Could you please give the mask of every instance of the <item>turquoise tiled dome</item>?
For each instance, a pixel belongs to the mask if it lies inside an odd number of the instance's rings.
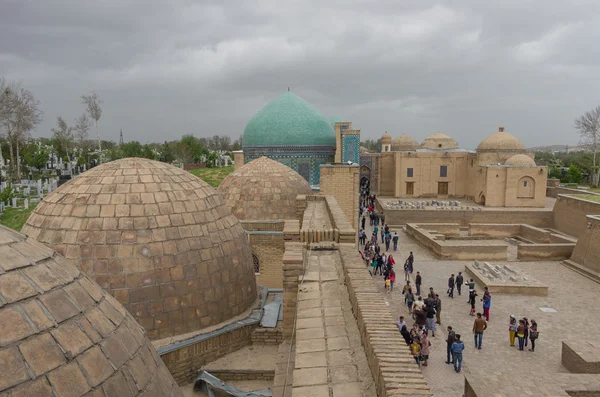
[[[263,107],[250,121],[245,128],[243,136],[243,147],[278,146],[331,146],[335,147],[336,143],[335,133],[331,121],[326,118],[315,108],[303,99],[288,91]]]

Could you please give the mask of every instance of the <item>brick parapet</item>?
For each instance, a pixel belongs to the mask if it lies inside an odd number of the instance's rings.
[[[356,319],[371,371],[380,397],[403,396],[433,396],[420,370],[415,363],[408,347],[399,333],[389,309],[357,252],[354,244],[340,244],[339,248],[345,280],[354,314]]]
[[[302,273],[303,267],[303,248],[301,243],[295,242],[286,242],[283,260],[283,338],[286,339],[292,338],[294,322],[296,314],[297,300],[299,277]]]

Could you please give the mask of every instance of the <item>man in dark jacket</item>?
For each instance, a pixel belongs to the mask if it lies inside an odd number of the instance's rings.
[[[453,294],[455,283],[455,278],[453,273],[448,280],[448,289],[447,293],[449,297],[453,298]]]
[[[457,289],[458,294],[461,295],[461,290],[464,280],[462,274],[462,272],[459,272],[457,276],[456,275],[455,285]]]
[[[453,364],[454,362],[453,355],[451,349],[452,344],[454,343],[455,337],[455,332],[454,332],[452,327],[448,325],[447,329],[448,333],[447,340],[447,359],[446,364]]]
[[[415,281],[416,289],[416,294],[419,295],[420,295],[420,290],[422,283],[422,278],[420,274],[420,272],[417,272]]]

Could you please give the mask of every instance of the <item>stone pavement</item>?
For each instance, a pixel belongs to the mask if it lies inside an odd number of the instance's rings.
[[[360,342],[358,328],[351,312],[350,304],[341,277],[340,260],[338,251],[313,251],[309,254],[307,271],[304,277],[304,282],[299,288],[296,334],[292,397],[371,397],[376,395],[373,380],[369,370],[365,354]]]
[[[473,317],[469,316],[469,307],[464,286],[462,296],[455,295],[454,300],[446,296],[447,280],[450,274],[463,270],[467,261],[441,261],[436,259],[401,230],[397,229],[400,239],[398,252],[391,252],[396,259],[397,282],[396,289],[390,294],[385,294],[383,277],[375,276],[381,291],[389,305],[394,316],[403,315],[411,321],[401,291],[403,283],[403,264],[410,251],[414,252],[415,260],[414,271],[420,271],[423,278],[422,293],[427,293],[431,285],[442,299],[442,332],[438,331],[432,341],[429,365],[422,370],[435,396],[451,397],[463,395],[465,385],[464,376],[456,374],[451,365],[445,364],[446,354],[446,325],[452,325],[455,331],[463,336],[466,347],[464,354],[464,375],[472,375],[474,379],[484,379],[491,376],[504,381],[506,388],[510,387],[512,376],[507,375],[518,373],[520,378],[539,377],[551,379],[553,374],[569,372],[561,365],[561,340],[572,339],[600,340],[600,329],[598,321],[600,306],[595,304],[600,294],[600,285],[566,268],[558,262],[511,262],[511,266],[515,267],[549,287],[548,297],[536,296],[493,294],[488,328],[484,335],[482,350],[475,350],[472,333]],[[508,344],[508,320],[511,313],[519,318],[526,317],[537,321],[540,333],[535,352],[520,351]],[[501,390],[503,382],[494,382],[494,388],[489,389],[490,396],[502,396],[515,395],[509,390]],[[553,308],[557,312],[544,312],[539,308]],[[476,310],[482,312],[482,306],[478,299]],[[536,395],[534,391],[527,391],[524,395]],[[476,289],[483,292],[482,287],[477,284]]]

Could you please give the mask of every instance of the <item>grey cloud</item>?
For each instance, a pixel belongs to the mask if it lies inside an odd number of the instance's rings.
[[[144,142],[174,139],[187,132],[200,136],[217,134],[240,135],[247,121],[266,103],[289,87],[329,116],[338,116],[353,122],[366,138],[377,138],[387,129],[393,136],[406,132],[419,141],[437,130],[453,135],[463,147],[472,148],[501,124],[529,145],[578,142],[572,126],[573,118],[595,105],[600,84],[596,71],[600,55],[595,49],[595,38],[600,32],[600,2],[588,0],[573,2],[550,0],[487,2],[468,0],[457,2],[367,0],[246,1],[141,0],[93,2],[69,0],[5,0],[0,3],[0,75],[20,80],[39,97],[46,117],[34,135],[47,137],[58,115],[72,121],[83,109],[78,97],[95,89],[105,102],[101,126],[103,138],[116,140],[121,127],[127,138]]]

